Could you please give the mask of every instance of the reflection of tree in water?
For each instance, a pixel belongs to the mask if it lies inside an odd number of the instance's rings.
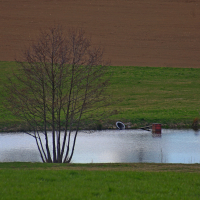
[[[137,151],[136,158],[137,161],[135,162],[162,162],[163,158],[163,156],[162,151],[160,156],[161,158],[161,160],[157,159],[154,153],[156,152],[152,151],[149,151],[149,148],[150,150],[152,146],[149,144],[151,143],[147,144],[147,143],[149,136],[148,134],[143,134],[139,135],[139,143],[138,145],[139,147]],[[161,138],[161,134],[152,134],[152,137],[155,138]]]
[[[199,130],[194,130],[194,133],[197,137],[200,133],[200,130],[198,129]]]
[[[140,136],[139,134],[139,141],[140,145],[139,143],[140,148],[138,150],[137,154],[137,158],[138,162],[143,162],[145,158],[145,151],[144,142],[143,144],[144,138],[145,140],[148,136],[149,138],[149,136],[145,134],[146,135],[141,134]]]
[[[144,158],[144,148],[141,147],[138,152],[138,162],[143,162]]]

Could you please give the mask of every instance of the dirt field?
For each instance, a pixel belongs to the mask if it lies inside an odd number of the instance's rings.
[[[200,67],[200,0],[101,0],[101,1],[87,0],[0,0],[0,60],[5,61],[11,61],[18,57],[20,50],[26,45],[31,42],[38,33],[41,28],[46,28],[58,23],[63,25],[66,29],[69,27],[81,27],[91,36],[95,44],[101,44],[105,49],[105,57],[111,60],[112,65],[156,66],[177,67]]]

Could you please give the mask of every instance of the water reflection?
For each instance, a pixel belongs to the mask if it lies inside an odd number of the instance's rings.
[[[121,163],[125,162],[129,163],[134,162],[172,163],[200,163],[200,138],[199,131],[187,130],[162,130],[162,135],[153,135],[149,132],[141,130],[123,130],[121,131],[117,130],[115,131],[98,131],[88,134],[84,132],[80,132],[78,136],[74,156],[72,160],[73,163]],[[0,162],[9,162],[13,161],[30,162],[41,162],[40,156],[37,149],[34,138],[22,133],[7,133],[5,134],[0,134]]]

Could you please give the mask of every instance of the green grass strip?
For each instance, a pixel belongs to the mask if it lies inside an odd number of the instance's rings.
[[[113,73],[113,76],[111,80],[111,84],[108,89],[108,92],[112,95],[114,103],[107,110],[116,110],[116,115],[109,117],[109,124],[103,124],[103,127],[111,128],[114,126],[114,122],[118,120],[128,123],[130,128],[138,128],[144,125],[154,123],[162,123],[164,128],[190,128],[193,121],[196,117],[200,118],[200,68],[196,69],[192,68],[142,67],[111,66],[109,69],[109,73]],[[23,128],[23,123],[4,108],[2,104],[4,100],[2,96],[0,96],[0,126],[1,130],[5,130],[9,127],[14,130],[18,127],[18,129]],[[14,62],[0,62],[0,68],[1,72],[0,77],[0,92],[4,94],[3,85],[6,81],[6,76],[11,75],[12,71],[17,71],[17,68]]]
[[[56,169],[56,164],[22,163],[0,163],[0,199],[21,199],[19,200],[28,199],[81,199],[132,199],[172,199],[176,200],[183,199],[200,199],[200,192],[199,188],[200,184],[200,173],[180,172],[168,171],[162,172],[148,171],[140,171],[122,170],[128,166],[133,167],[138,164],[118,164],[111,164],[97,165],[98,169],[94,170],[93,168],[96,164],[84,165],[74,165],[70,168],[59,168],[64,166],[63,164],[59,164]],[[165,165],[166,168],[171,168],[171,165]],[[140,163],[137,167],[141,167]],[[78,170],[74,168],[76,166]]]

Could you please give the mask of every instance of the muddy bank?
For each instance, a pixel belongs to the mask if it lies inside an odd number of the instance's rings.
[[[116,125],[116,121],[110,121],[106,123],[97,123],[90,125],[92,124],[85,124],[80,127],[80,130],[112,130],[117,129]],[[30,128],[24,123],[14,123],[12,124],[0,124],[0,132],[21,132],[30,130]],[[187,122],[183,122],[171,123],[173,122],[165,123],[160,123],[162,124],[162,128],[169,129],[188,129],[193,128],[192,124],[193,123],[189,121]],[[126,129],[139,129],[147,126],[151,126],[152,124],[153,123],[147,122],[134,123],[130,122],[124,122]],[[198,124],[198,126],[196,127],[197,131],[200,127],[200,124]],[[51,131],[51,128],[48,128],[49,131]],[[64,130],[64,128],[61,129]]]

